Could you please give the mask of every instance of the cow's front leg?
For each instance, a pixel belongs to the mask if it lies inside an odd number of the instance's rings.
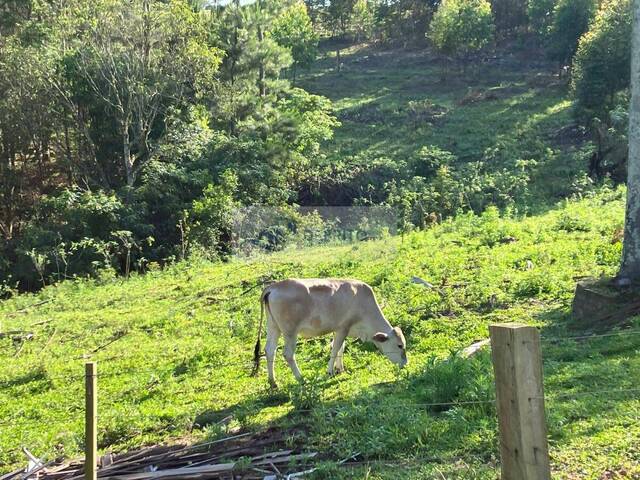
[[[342,331],[337,331],[332,342],[331,351],[331,355],[329,360],[328,369],[328,376],[333,376],[336,372],[336,368],[339,372],[343,370],[342,358],[344,350],[344,343],[347,333]]]
[[[302,375],[297,365],[295,358],[295,353],[297,338],[294,334],[293,336],[285,336],[284,356],[295,377],[298,381],[302,381]]]
[[[278,346],[278,342],[280,335],[280,331],[277,325],[272,320],[268,319],[267,324],[267,339],[265,348],[265,352],[267,361],[267,369],[269,382],[272,388],[276,388],[277,386],[274,369],[275,356]]]

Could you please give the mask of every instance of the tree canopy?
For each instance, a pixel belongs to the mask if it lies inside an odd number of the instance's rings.
[[[471,53],[479,50],[486,46],[491,40],[494,28],[490,2],[483,0],[443,0],[435,14],[430,27],[429,37],[437,48],[445,54],[467,58]]]

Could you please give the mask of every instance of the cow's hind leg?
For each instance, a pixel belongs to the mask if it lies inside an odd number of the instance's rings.
[[[276,388],[277,386],[274,369],[275,356],[278,346],[278,341],[281,333],[279,328],[272,319],[268,318],[267,323],[267,339],[265,348],[265,352],[267,361],[267,369],[269,382],[272,388]]]
[[[336,368],[339,372],[343,370],[342,358],[344,350],[344,342],[347,335],[346,332],[341,331],[337,331],[332,342],[331,351],[331,355],[329,360],[328,369],[328,376],[333,376],[336,372]]]
[[[345,371],[343,360],[346,341],[343,341],[342,345],[337,354],[335,361],[335,373],[341,373]]]
[[[298,381],[302,381],[302,375],[297,365],[295,358],[295,352],[297,340],[296,334],[292,336],[285,336],[284,356],[295,377]]]

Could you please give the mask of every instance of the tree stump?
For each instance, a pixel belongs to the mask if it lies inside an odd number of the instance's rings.
[[[613,284],[611,279],[604,278],[602,279],[588,279],[577,283],[572,306],[572,314],[575,324],[581,328],[606,329],[623,324],[629,317],[640,314],[640,286],[634,285],[627,287],[618,287]]]

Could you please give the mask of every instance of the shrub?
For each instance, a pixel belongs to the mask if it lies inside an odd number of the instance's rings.
[[[111,269],[128,274],[134,267],[143,268],[145,262],[144,253],[153,242],[151,227],[141,220],[143,205],[133,203],[127,206],[114,194],[77,190],[65,190],[57,196],[44,198],[38,203],[32,220],[26,224],[19,237],[7,252],[13,261],[7,274],[24,289],[33,289],[48,283],[78,276],[98,276],[103,269]]]
[[[238,186],[238,178],[232,171],[225,171],[222,176],[219,184],[211,184],[206,187],[201,198],[194,201],[191,209],[184,214],[184,222],[189,250],[197,249],[203,252],[208,258],[216,258],[230,252],[232,217],[233,210],[238,204],[233,198]]]
[[[416,154],[411,166],[415,175],[427,178],[434,176],[441,167],[453,165],[456,160],[456,156],[450,152],[443,150],[436,146],[430,145],[421,148]]]
[[[556,230],[560,230],[568,232],[585,231],[583,232],[590,231],[590,227],[588,221],[581,218],[576,215],[567,212],[563,212],[558,218],[555,226]]]

